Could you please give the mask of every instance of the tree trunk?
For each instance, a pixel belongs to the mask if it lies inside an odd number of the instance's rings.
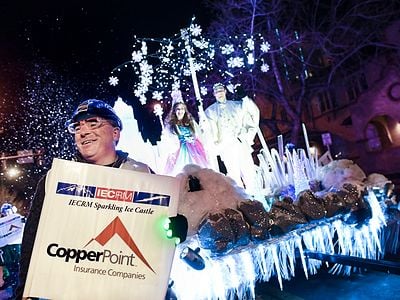
[[[290,142],[297,146],[297,144],[299,140],[300,131],[301,127],[301,121],[300,117],[296,116],[297,117],[293,119],[293,122],[291,131]]]

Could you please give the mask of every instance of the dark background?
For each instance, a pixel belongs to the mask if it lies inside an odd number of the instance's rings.
[[[207,10],[200,1],[190,0],[166,1],[73,1],[0,1],[0,50],[1,60],[10,59],[34,60],[40,58],[45,58],[62,70],[75,74],[86,74],[89,80],[91,76],[103,74],[107,77],[112,68],[124,61],[130,59],[131,53],[131,47],[134,35],[141,37],[169,37],[190,24],[191,17],[195,15],[199,23],[204,27],[209,21]]]

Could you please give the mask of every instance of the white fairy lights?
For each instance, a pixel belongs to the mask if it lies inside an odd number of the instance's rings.
[[[164,95],[169,95],[172,90],[180,89],[185,95],[184,99],[193,98],[193,89],[198,89],[203,97],[212,91],[209,87],[213,84],[208,77],[212,72],[217,72],[223,78],[231,78],[237,75],[256,70],[266,73],[270,70],[267,60],[271,46],[261,35],[251,36],[245,34],[237,36],[230,36],[226,38],[210,40],[202,35],[202,29],[199,24],[192,23],[188,28],[181,30],[180,34],[175,34],[172,38],[152,39],[135,37],[131,60],[115,68],[109,78],[109,84],[113,86],[119,85],[119,72],[128,66],[132,67],[134,77],[132,91],[144,106],[150,98],[163,101]],[[197,82],[193,82],[193,74],[196,74]],[[187,36],[183,37],[183,31]]]
[[[133,70],[134,78],[132,91],[135,96],[139,98],[142,104],[146,104],[148,99],[162,100],[164,96],[168,94],[173,90],[179,89],[188,94],[192,85],[191,78],[192,70],[197,73],[203,73],[203,77],[212,69],[212,60],[215,54],[214,48],[210,41],[201,35],[202,31],[201,27],[197,24],[192,23],[185,31],[188,35],[188,42],[192,61],[189,65],[187,48],[181,34],[177,34],[171,38],[156,39],[140,38],[135,38],[131,60],[115,68],[109,80],[110,84],[115,86],[118,82],[118,78],[121,67],[130,65]]]

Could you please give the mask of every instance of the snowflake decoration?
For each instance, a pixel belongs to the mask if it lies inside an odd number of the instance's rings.
[[[205,64],[196,62],[193,64],[193,67],[196,72],[201,70],[205,68],[206,67]]]
[[[254,40],[251,38],[250,38],[246,40],[247,46],[250,51],[253,51],[254,49]]]
[[[139,98],[144,95],[147,91],[147,90],[143,85],[139,84],[138,83],[137,89],[134,90],[134,95]]]
[[[262,43],[260,47],[261,51],[265,53],[266,53],[270,50],[271,46],[269,43],[269,42],[266,41]]]
[[[244,66],[244,63],[243,58],[239,57],[231,57],[227,60],[227,64],[229,68],[233,68],[237,67],[239,68]]]
[[[178,89],[183,86],[188,90],[190,78],[193,72],[197,72],[212,69],[212,61],[215,56],[215,46],[209,39],[202,37],[202,30],[200,26],[195,23],[184,29],[181,29],[180,34],[175,35],[173,39],[137,39],[132,50],[132,63],[135,80],[133,84],[132,92],[144,105],[147,101],[147,98],[162,100],[166,95],[167,90],[171,90]],[[234,50],[233,43],[227,51],[231,54]],[[240,65],[240,61],[235,63]],[[120,72],[120,67],[116,69]]]
[[[143,105],[145,105],[147,101],[146,97],[143,95],[142,94],[139,98],[140,103]]]
[[[150,65],[146,62],[148,61],[144,61],[139,64],[140,68],[141,71],[144,76],[147,76],[153,73],[153,69],[152,65]]]
[[[200,36],[202,31],[201,27],[197,24],[192,24],[189,29],[190,29],[191,34],[194,36]]]
[[[143,58],[143,56],[141,52],[139,51],[133,51],[132,54],[132,60],[135,62],[140,62]]]
[[[161,92],[159,91],[154,91],[152,95],[152,98],[157,100],[161,100],[163,99],[162,90]]]
[[[200,49],[205,49],[209,47],[209,43],[203,38],[203,39],[199,41],[200,40],[193,40],[193,44]]]
[[[212,60],[214,58],[215,54],[215,50],[213,48],[212,50],[208,52],[208,57]]]
[[[265,64],[262,64],[260,68],[262,72],[266,73],[267,72],[268,72],[270,68],[268,64],[267,63],[263,63]]]
[[[234,46],[231,44],[227,45],[229,44],[227,44],[221,47],[221,53],[225,55],[228,55],[234,52]]]
[[[247,62],[249,65],[253,65],[255,61],[255,59],[253,53],[249,53],[247,56]]]
[[[173,49],[174,51],[174,48],[172,44],[170,42],[170,44],[166,46],[166,50],[169,54]]]
[[[143,55],[147,55],[147,46],[146,42],[142,41],[142,44],[141,51]]]
[[[175,81],[172,85],[172,90],[179,90],[180,89],[180,85],[179,81]]]
[[[202,86],[201,88],[200,86],[200,91],[203,96],[207,95],[208,90],[207,89],[206,87]]]
[[[153,82],[151,76],[143,75],[141,76],[140,77],[140,85],[142,85],[146,91],[148,90],[148,86]]]
[[[119,80],[118,78],[114,76],[110,76],[109,79],[109,81],[108,81],[111,86],[115,86],[118,85]]]

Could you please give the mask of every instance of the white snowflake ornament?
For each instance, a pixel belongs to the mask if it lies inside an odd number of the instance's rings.
[[[192,24],[189,29],[190,29],[191,34],[194,36],[200,36],[202,31],[201,27],[197,24]]]
[[[250,38],[246,40],[246,43],[249,50],[252,51],[254,50],[254,40],[251,38]]]
[[[115,86],[118,85],[119,81],[119,80],[118,78],[114,76],[110,76],[109,79],[109,81],[108,81],[111,86]]]
[[[255,61],[255,59],[253,53],[249,53],[247,56],[247,62],[249,65],[253,65]]]
[[[153,99],[159,100],[163,99],[162,91],[154,91],[152,94]]]
[[[231,44],[225,44],[225,45],[221,47],[221,53],[225,55],[228,55],[234,52],[234,46]]]
[[[266,73],[267,72],[268,72],[270,68],[268,64],[267,63],[263,63],[265,64],[262,64],[260,68],[262,72]]]
[[[243,58],[239,57],[231,57],[227,60],[227,64],[229,68],[233,68],[237,67],[239,68],[244,66],[244,63]]]
[[[207,89],[206,87],[202,86],[201,88],[200,86],[200,91],[203,96],[207,95],[208,90]]]
[[[269,52],[269,51],[271,47],[271,44],[270,46],[269,42],[266,41],[262,43],[260,47],[261,51],[265,53]]]
[[[135,62],[140,62],[143,58],[143,56],[141,52],[139,51],[133,51],[132,54],[132,60]]]

